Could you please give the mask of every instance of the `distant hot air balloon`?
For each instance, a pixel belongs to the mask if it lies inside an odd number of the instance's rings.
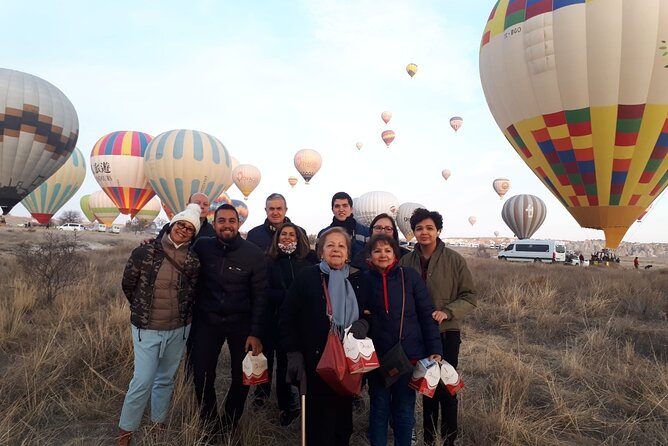
[[[56,172],[66,161],[74,150],[78,138],[79,126],[77,114],[71,102],[61,91],[47,81],[32,75],[18,71],[0,68],[0,207],[5,215],[20,201]]]
[[[392,118],[392,113],[389,111],[383,111],[381,114],[381,118],[384,122],[386,125]]]
[[[413,63],[409,63],[406,67],[406,70],[410,77],[413,78],[413,76],[417,73],[418,69],[418,67],[417,65]]]
[[[362,149],[363,145],[363,143],[361,142],[357,142],[356,145],[357,149],[360,150]]]
[[[97,182],[119,209],[121,213],[128,215],[132,218],[155,194],[149,183],[144,171],[144,154],[152,136],[145,133],[134,131],[115,131],[100,138],[91,150],[90,158],[91,170]]]
[[[228,204],[232,205],[232,200],[227,193],[223,192],[218,197],[211,201],[210,200],[209,211],[207,215],[208,222],[213,222],[215,211],[223,204]]]
[[[50,177],[28,195],[21,202],[24,206],[39,223],[46,225],[60,208],[71,199],[78,190],[83,182],[86,174],[86,167],[84,158],[79,149],[75,148],[68,160]]]
[[[498,231],[494,231],[494,236],[497,237],[499,236],[500,232]]]
[[[665,41],[668,35],[667,0],[635,2],[609,1],[561,1],[532,2],[500,0],[494,6],[483,34],[480,52],[480,74],[485,96],[495,120],[518,154],[567,209],[581,226],[604,230],[607,248],[616,248],[637,216],[657,198],[668,184],[668,74]]]
[[[637,218],[637,222],[641,222],[641,221],[644,217],[650,210],[652,207],[652,205],[651,205],[641,213]]]
[[[469,218],[468,216],[468,221],[471,225],[472,226],[476,223],[477,219],[475,216],[470,216]]]
[[[381,191],[372,191],[361,195],[354,202],[353,212],[356,220],[365,226],[369,226],[374,217],[381,213],[386,213],[396,219],[399,203],[396,197],[392,193]]]
[[[457,116],[450,118],[449,122],[451,127],[452,127],[455,132],[461,127],[463,123],[463,119],[458,116]]]
[[[261,180],[261,174],[258,168],[249,164],[239,164],[233,171],[232,175],[234,183],[244,196],[244,199],[247,200],[249,195],[257,186]]]
[[[160,200],[157,196],[153,196],[135,215],[134,219],[143,220],[149,222],[153,222],[157,217],[162,209]]]
[[[107,195],[105,192],[100,190],[91,194],[90,196],[89,203],[90,208],[98,222],[108,226],[113,225],[114,220],[120,215],[120,211],[112,200]]]
[[[231,178],[231,157],[222,143],[214,137],[203,132],[192,130],[171,130],[155,137],[147,146],[144,158],[145,166],[145,173],[149,180],[151,186],[161,200],[162,204],[173,212],[180,212],[185,209],[188,199],[193,193],[200,192],[206,194],[210,201],[222,193],[227,181]]]
[[[304,179],[307,185],[308,183],[319,170],[322,164],[322,159],[320,155],[317,151],[310,149],[302,149],[295,154],[294,159],[294,166]]]
[[[513,232],[519,239],[525,239],[529,238],[535,233],[545,220],[546,214],[546,205],[541,199],[532,195],[524,194],[511,197],[504,203],[501,214],[504,221]]]
[[[234,199],[232,200],[232,204],[238,212],[240,226],[244,224],[248,217],[249,213],[248,207],[247,206],[243,201]]]
[[[298,182],[298,178],[294,176],[290,176],[288,179],[288,182],[293,189]]]
[[[448,169],[444,169],[443,171],[442,169],[442,174],[443,178],[447,181],[448,179],[451,175],[451,171]]]
[[[510,180],[509,180],[505,178],[498,178],[493,181],[493,188],[495,192],[499,195],[500,199],[503,199],[503,197],[508,191],[511,185]]]
[[[415,236],[411,228],[410,219],[414,211],[418,208],[422,208],[427,209],[424,205],[418,203],[408,202],[400,205],[398,209],[396,221],[399,229],[403,234],[406,240],[409,241]]]
[[[90,194],[89,194],[82,196],[80,200],[80,207],[83,213],[86,218],[90,223],[95,223],[96,219],[89,205]]]
[[[395,134],[394,131],[390,130],[384,130],[381,135],[382,139],[385,143],[388,148],[395,138]]]

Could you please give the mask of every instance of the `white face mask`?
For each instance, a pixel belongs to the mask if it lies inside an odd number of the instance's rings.
[[[291,254],[296,250],[297,246],[297,242],[295,241],[296,242],[291,242],[287,244],[288,245],[279,242],[278,245],[279,249],[283,252],[287,254]]]

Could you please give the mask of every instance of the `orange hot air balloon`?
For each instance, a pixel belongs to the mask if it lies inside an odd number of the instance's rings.
[[[381,114],[381,118],[384,122],[386,125],[392,118],[392,113],[389,111],[383,111]]]
[[[468,220],[472,227],[476,222],[477,220],[478,219],[474,216],[470,216],[468,219]]]
[[[322,165],[322,159],[320,155],[317,151],[310,149],[302,149],[295,154],[294,159],[294,165],[297,170],[304,179],[307,185],[314,175],[318,172]]]
[[[446,182],[451,175],[451,171],[448,169],[443,169],[442,171],[442,175]]]
[[[382,132],[381,136],[387,147],[389,148],[391,143],[392,143],[395,138],[395,132],[391,130],[387,130]]]
[[[298,178],[294,176],[290,176],[288,179],[288,182],[293,189],[298,182]]]
[[[504,195],[508,192],[509,189],[511,184],[509,179],[504,178],[498,178],[493,181],[493,188],[495,192],[499,195],[500,199],[503,199]]]

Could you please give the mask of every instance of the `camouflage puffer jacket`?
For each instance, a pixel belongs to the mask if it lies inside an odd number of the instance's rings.
[[[154,293],[155,280],[163,261],[166,261],[164,251],[161,245],[161,240],[159,239],[151,243],[143,245],[134,249],[125,267],[122,282],[122,289],[130,304],[131,312],[131,323],[138,328],[144,329],[148,327]],[[197,254],[190,250],[182,267],[185,274],[179,274],[178,281],[178,292],[179,312],[186,326],[191,319],[200,264]]]

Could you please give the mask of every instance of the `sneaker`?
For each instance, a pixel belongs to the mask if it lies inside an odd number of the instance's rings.
[[[293,410],[281,411],[279,415],[279,422],[281,426],[286,427],[290,425],[295,419],[299,417],[301,411],[298,409]]]

